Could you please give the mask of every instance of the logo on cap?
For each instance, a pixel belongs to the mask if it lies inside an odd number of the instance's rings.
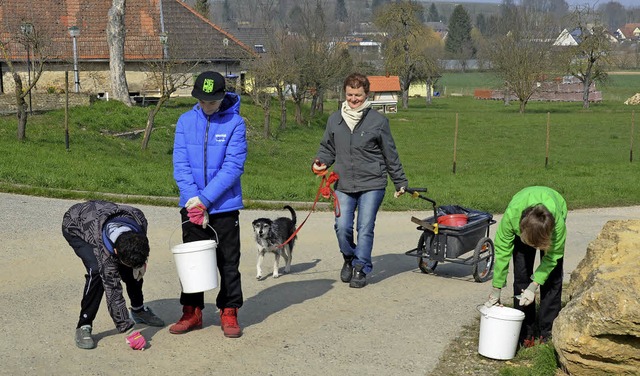
[[[204,79],[202,88],[203,92],[208,93],[212,93],[214,90],[214,80],[212,79],[206,78],[208,79]]]

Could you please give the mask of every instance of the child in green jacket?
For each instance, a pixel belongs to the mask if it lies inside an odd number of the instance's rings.
[[[501,289],[505,286],[510,261],[513,257],[514,281],[514,308],[524,311],[525,317],[520,334],[519,343],[524,346],[532,346],[537,337],[535,329],[536,318],[535,293],[540,286],[540,303],[538,325],[540,341],[545,343],[550,337],[553,322],[559,313],[561,306],[563,260],[566,237],[566,225],[567,207],[564,198],[553,189],[541,186],[531,186],[523,189],[514,196],[506,209],[495,234],[495,260],[491,294],[485,305],[489,307],[500,302]],[[535,251],[540,249],[540,263],[534,271]]]

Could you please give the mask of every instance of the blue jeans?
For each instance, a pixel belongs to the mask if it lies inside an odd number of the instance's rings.
[[[352,265],[355,267],[359,265],[363,266],[362,270],[365,274],[369,274],[372,270],[372,264],[371,255],[373,246],[375,222],[377,213],[384,197],[385,189],[352,193],[346,193],[339,191],[335,191],[340,207],[341,216],[336,217],[335,227],[339,248],[345,258],[353,258]],[[357,225],[357,243],[354,242],[354,221],[356,208],[358,212]]]

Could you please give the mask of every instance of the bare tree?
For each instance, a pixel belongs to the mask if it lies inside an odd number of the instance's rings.
[[[576,7],[572,15],[577,26],[575,30],[579,33],[579,42],[577,46],[568,47],[567,70],[570,74],[579,79],[583,85],[583,108],[589,108],[589,101],[590,87],[592,83],[597,81],[601,82],[606,81],[608,76],[606,71],[607,67],[612,63],[612,57],[613,45],[611,40],[611,36],[604,25],[599,23],[586,22],[594,19],[592,10],[587,7],[584,8]]]
[[[129,106],[132,105],[125,73],[124,51],[125,39],[125,6],[126,0],[112,0],[112,6],[108,12],[107,35],[107,40],[109,48],[110,60],[110,77],[112,96],[116,100],[120,101]]]
[[[17,128],[17,139],[23,141],[26,136],[26,128],[28,116],[27,110],[28,106],[25,99],[32,91],[36,85],[42,74],[44,65],[47,59],[46,51],[50,41],[45,33],[31,23],[24,23],[21,29],[17,24],[15,25],[16,31],[13,35],[12,40],[0,40],[0,51],[8,67],[14,82],[14,95],[16,102],[17,119],[18,123]],[[33,77],[26,87],[25,87],[20,74],[13,63],[11,57],[12,47],[16,48],[19,44],[25,49],[32,51],[32,56],[27,63],[31,65],[27,68],[33,72]]]
[[[551,68],[550,59],[550,47],[555,35],[554,29],[536,15],[534,16],[520,8],[515,11],[511,30],[505,35],[499,36],[493,41],[490,54],[493,65],[497,72],[504,80],[507,90],[505,97],[513,93],[518,99],[520,103],[519,111],[523,114],[530,98],[539,89],[537,84]]]
[[[155,124],[155,117],[162,107],[178,89],[188,87],[192,85],[193,77],[193,72],[197,65],[196,63],[186,66],[176,59],[172,59],[167,61],[157,62],[150,63],[152,79],[160,85],[161,89],[160,96],[155,106],[151,107],[149,111],[144,134],[141,147],[142,151],[148,149],[149,140]]]
[[[422,24],[417,15],[422,9],[422,5],[409,1],[401,1],[383,6],[377,13],[374,22],[386,35],[383,42],[383,49],[385,68],[389,73],[396,73],[399,77],[402,93],[402,104],[404,109],[408,108],[408,95],[410,84],[420,76],[420,68],[426,64],[424,50],[427,46],[437,40],[433,31]]]

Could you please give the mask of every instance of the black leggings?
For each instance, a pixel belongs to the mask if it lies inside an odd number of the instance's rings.
[[[215,229],[219,241],[216,248],[217,265],[220,276],[220,286],[215,305],[219,308],[240,308],[243,304],[243,296],[241,286],[241,276],[239,271],[240,255],[240,242],[239,211],[209,215],[209,225]],[[182,224],[183,238],[184,243],[201,240],[216,239],[213,231],[209,226],[205,229],[200,226],[189,222],[187,210],[182,207],[181,212],[182,222],[187,222]],[[180,303],[185,306],[191,306],[204,308],[204,292],[190,293],[181,292]]]
[[[94,246],[86,242],[80,238],[69,234],[63,230],[63,235],[76,254],[82,261],[86,269],[85,282],[81,304],[81,309],[77,328],[86,325],[92,325],[98,311],[104,292],[103,284],[99,272],[97,259],[94,253]],[[133,269],[122,264],[119,264],[119,272],[121,279],[125,284],[127,293],[130,299],[131,307],[139,307],[144,304],[144,300],[142,290],[143,280],[137,281],[133,276]]]
[[[538,315],[538,326],[539,332],[536,334],[536,307],[535,303],[523,307],[519,305],[519,299],[514,298],[514,308],[521,310],[525,313],[525,318],[523,322],[520,334],[520,343],[526,338],[541,336],[547,338],[551,337],[552,326],[553,322],[560,312],[563,276],[563,258],[561,258],[553,270],[544,284],[540,286],[540,303]],[[514,296],[521,294],[524,289],[532,282],[531,277],[534,270],[534,264],[536,253],[536,249],[523,243],[520,238],[516,236],[514,243],[513,259],[514,275]],[[540,258],[544,257],[544,252],[540,250]]]

